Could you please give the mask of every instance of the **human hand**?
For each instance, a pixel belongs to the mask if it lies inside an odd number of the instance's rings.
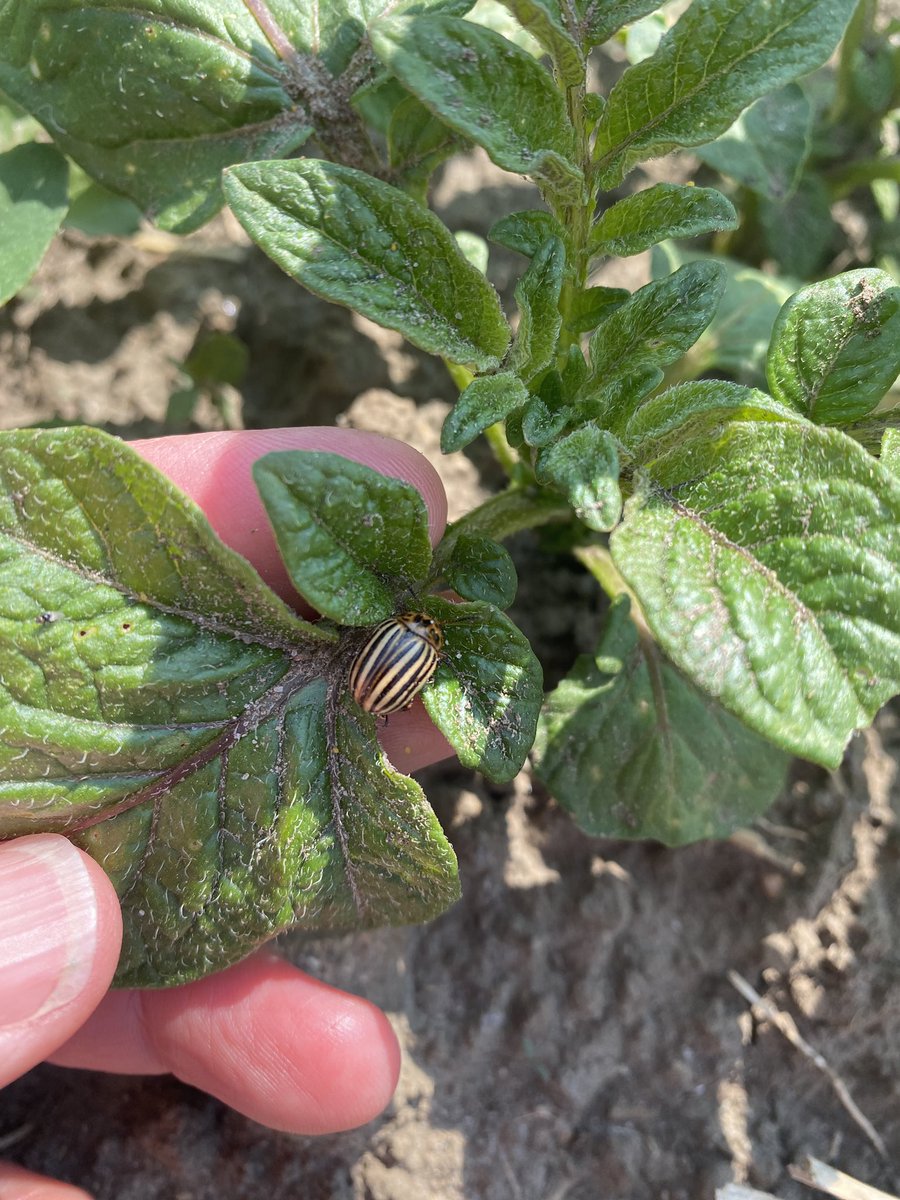
[[[229,969],[192,984],[160,991],[108,991],[121,942],[121,917],[113,886],[97,864],[63,837],[43,833],[0,845],[0,1087],[45,1059],[63,1065],[125,1073],[171,1073],[267,1126],[297,1133],[328,1133],[365,1123],[383,1109],[393,1093],[399,1069],[399,1047],[385,1015],[368,1002],[314,980],[266,950]],[[135,443],[135,448],[202,506],[220,537],[251,561],[269,585],[287,601],[302,606],[286,574],[250,473],[252,462],[270,450],[317,449],[343,454],[419,487],[428,508],[433,542],[440,538],[446,518],[445,496],[435,471],[414,450],[396,441],[354,431],[313,428],[193,435]],[[407,772],[452,753],[417,701],[411,710],[396,714],[382,732],[385,748],[394,763]],[[11,1164],[0,1163],[0,1200],[85,1200],[81,1189],[39,1177]]]

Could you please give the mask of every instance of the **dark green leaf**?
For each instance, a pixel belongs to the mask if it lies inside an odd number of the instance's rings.
[[[602,44],[623,27],[652,12],[658,7],[658,0],[576,0],[575,7],[579,17],[579,30],[581,43],[586,50],[593,46]]]
[[[433,596],[428,599],[428,612],[442,623],[445,636],[444,652],[433,682],[421,695],[429,715],[456,751],[462,765],[477,769],[499,783],[511,779],[521,768],[532,745],[542,697],[542,672],[526,638],[505,615],[486,603],[453,604]]]
[[[572,161],[574,141],[563,98],[548,74],[533,57],[493,31],[454,17],[428,15],[415,18],[396,17],[375,22],[370,32],[373,48],[386,66],[446,124],[485,149],[495,163],[506,170],[539,178],[559,195],[580,195],[581,175]]]
[[[623,407],[623,397],[616,397],[615,406],[606,401],[605,393],[615,381],[634,377],[649,371],[653,376],[658,368],[674,362],[694,343],[712,319],[724,289],[725,272],[716,262],[693,262],[682,267],[672,275],[644,286],[607,318],[590,339],[591,370],[582,392],[583,401],[598,404],[610,413],[610,423],[620,422],[627,413]]]
[[[550,55],[563,82],[569,85],[576,86],[584,82],[585,60],[580,47],[568,31],[558,0],[500,0],[515,16],[520,25],[530,33]]]
[[[565,251],[562,241],[551,237],[537,253],[516,287],[515,294],[520,316],[518,329],[506,366],[527,383],[553,362],[562,320],[558,306],[565,270]]]
[[[531,397],[522,412],[522,432],[523,440],[532,447],[542,447],[547,445],[559,436],[574,415],[573,411],[567,407],[551,410],[540,397]]]
[[[710,144],[698,148],[697,155],[716,170],[732,178],[752,190],[776,200],[784,200],[795,191],[809,155],[812,123],[812,108],[804,92],[796,83],[790,83],[755,102],[741,114],[731,128]]]
[[[691,375],[695,377],[714,370],[726,373],[743,383],[754,384],[764,382],[765,359],[773,326],[780,309],[798,284],[753,269],[735,260],[716,255],[715,261],[726,271],[726,287],[714,318],[690,351]],[[707,261],[708,256],[684,252],[670,242],[651,250],[653,278],[662,279],[677,267],[688,261]]]
[[[725,837],[765,811],[777,796],[784,782],[788,758],[695,688],[661,654],[649,637],[641,638],[629,614],[629,600],[623,596],[612,606],[595,654],[580,656],[568,675],[547,698],[535,746],[537,774],[585,831],[595,836],[656,839],[672,846],[704,838]]]
[[[68,208],[67,181],[68,171],[66,161],[53,146],[34,143],[27,143],[0,154],[0,306],[18,292],[36,271]]]
[[[565,231],[556,219],[548,212],[541,210],[527,210],[510,214],[496,221],[488,232],[489,239],[497,244],[530,257],[534,256],[549,238],[556,238],[565,241]]]
[[[551,485],[566,495],[579,519],[592,530],[605,532],[615,528],[621,514],[622,500],[619,488],[619,464],[616,441],[610,433],[590,423],[584,425],[540,451],[535,466],[538,482]]]
[[[889,274],[875,269],[851,271],[801,290],[784,305],[776,322],[768,357],[768,376],[773,395],[819,424],[838,424],[853,422],[876,408],[900,372],[900,289]]]
[[[716,441],[727,423],[734,420],[763,422],[801,420],[795,410],[760,391],[730,382],[718,380],[703,380],[675,386],[653,396],[639,406],[624,426],[621,435],[623,443],[631,450],[637,462],[652,471],[653,460],[664,456],[684,443],[705,439]]]
[[[498,374],[478,377],[463,391],[444,423],[441,435],[441,449],[446,454],[462,449],[491,425],[504,419],[528,400],[528,391],[521,379],[507,370]]]
[[[567,327],[574,332],[579,333],[592,331],[616,309],[629,299],[631,294],[625,289],[600,286],[595,286],[576,293],[567,322]]]
[[[650,480],[634,496],[610,542],[617,567],[639,598],[648,623],[667,654],[696,684],[757,731],[785,749],[835,767],[853,730],[870,721],[880,705],[900,690],[900,483],[861,447],[841,433],[800,421],[733,420],[722,425],[718,436],[684,440],[653,461]]]
[[[455,857],[417,784],[394,770],[377,747],[374,722],[346,698],[328,727],[325,684],[320,680],[299,689],[289,675],[259,702],[278,700],[246,733],[159,797],[84,830],[74,839],[108,871],[122,901],[125,942],[116,983],[128,987],[182,983],[232,962],[281,929],[297,924],[308,930],[335,930],[428,920],[459,898]]]
[[[765,94],[821,65],[834,49],[853,10],[853,0],[694,0],[662,41],[654,55],[627,70],[612,91],[598,126],[595,156],[603,187],[615,187],[638,162],[679,148],[707,143],[729,126],[745,106]]]
[[[668,238],[687,238],[717,230],[734,229],[738,223],[733,206],[722,194],[713,189],[661,183],[619,201],[601,215],[591,231],[590,248],[591,255],[613,255],[622,257],[639,253]]]
[[[421,203],[425,203],[428,183],[433,172],[444,160],[466,146],[466,141],[440,121],[415,96],[408,96],[394,109],[388,131],[388,146],[391,166],[399,172],[403,190],[414,196]]]
[[[395,774],[377,752],[375,723],[350,701],[335,635],[298,619],[268,590],[246,562],[219,542],[199,510],[131,449],[96,430],[71,429],[6,433],[0,439],[0,827],[3,836],[47,830],[73,835],[109,870],[122,902],[127,937],[118,982],[132,986],[181,982],[234,962],[271,934],[295,921],[319,929],[419,920],[435,915],[458,895],[453,856],[417,786]],[[460,614],[464,634],[449,640],[447,670],[463,679],[472,715],[464,731],[471,755],[508,769],[534,731],[528,720],[540,686],[524,640],[506,622]],[[474,680],[482,653],[494,656],[482,686]]]
[[[503,546],[482,534],[469,534],[463,533],[453,541],[450,555],[443,568],[443,574],[448,586],[465,599],[473,601],[482,601],[502,609],[508,608],[515,598],[517,587],[517,574],[511,558]]]
[[[419,492],[412,486],[336,454],[310,451],[287,451],[268,454],[254,464],[253,475],[273,527],[282,557],[297,589],[321,613],[345,625],[370,625],[394,614],[399,594],[427,577],[432,556],[426,507]]]
[[[776,200],[765,197],[759,199],[757,211],[759,222],[764,231],[767,252],[777,263],[781,273],[801,278],[813,276],[827,263],[836,244],[840,238],[840,231],[831,214],[831,196],[824,180],[817,175],[804,175],[796,189],[785,200]]]
[[[130,0],[122,5],[103,0],[91,6],[65,4],[53,6],[39,0],[0,1],[0,88],[41,119],[59,146],[104,186],[130,197],[165,227],[185,233],[211,217],[223,201],[218,186],[220,169],[238,160],[288,154],[300,147],[312,132],[309,119],[290,97],[289,73],[246,6],[233,0],[213,5],[197,0]]]
[[[449,231],[430,212],[398,189],[353,169],[314,159],[285,162],[248,163],[227,171],[222,181],[229,204],[251,236],[277,264],[316,294],[351,307],[385,327],[401,331],[415,346],[481,370],[495,368],[509,341],[509,331],[493,288],[462,254]]]

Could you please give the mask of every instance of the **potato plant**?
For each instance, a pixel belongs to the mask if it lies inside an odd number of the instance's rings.
[[[663,183],[621,196],[620,185],[647,158],[715,142],[752,103],[826,62],[855,10],[850,0],[693,0],[652,51],[600,94],[586,88],[588,54],[656,7],[644,0],[504,0],[540,53],[467,16],[467,0],[311,5],[302,0],[0,1],[0,90],[54,139],[0,162],[0,184],[25,172],[0,198],[34,235],[5,278],[7,296],[20,285],[62,217],[66,160],[173,232],[194,230],[226,203],[261,249],[302,285],[393,330],[446,361],[461,391],[441,434],[448,455],[484,435],[509,479],[505,488],[456,523],[432,553],[422,499],[407,485],[326,453],[275,453],[258,461],[255,477],[292,582],[322,616],[307,622],[285,607],[239,556],[221,545],[196,507],[125,445],[93,429],[18,430],[0,436],[0,832],[62,831],[98,858],[117,884],[126,918],[121,984],[170,985],[228,964],[291,923],[318,930],[428,920],[458,896],[455,857],[418,785],[387,762],[377,743],[377,713],[364,712],[347,685],[378,624],[417,612],[441,629],[439,664],[420,694],[463,763],[506,781],[534,749],[535,771],[588,832],[678,842],[726,834],[764,810],[780,791],[788,754],[835,767],[849,739],[900,687],[900,492],[897,419],[883,401],[900,369],[900,289],[884,269],[862,268],[802,288],[781,306],[765,355],[767,390],[678,370],[717,313],[728,271],[712,257],[688,257],[635,292],[591,283],[597,262],[737,227],[736,209],[718,190]],[[597,645],[546,698],[530,644],[504,614],[517,586],[504,538],[553,523],[609,601]],[[541,189],[542,208],[505,215],[489,237],[524,256],[514,330],[483,270],[425,204],[430,173],[448,156],[473,144]]]

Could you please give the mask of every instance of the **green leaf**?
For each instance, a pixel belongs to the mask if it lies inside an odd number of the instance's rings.
[[[890,427],[884,430],[880,451],[880,461],[883,467],[892,472],[895,476],[900,477],[900,428]]]
[[[136,453],[98,430],[69,429],[9,432],[0,436],[0,836],[55,830],[76,838],[109,871],[122,902],[126,941],[117,982],[130,986],[174,984],[225,966],[289,924],[322,929],[422,920],[437,914],[458,895],[454,858],[417,786],[394,772],[378,752],[375,722],[352,703],[345,684],[348,654],[365,634],[354,630],[342,637],[297,618],[267,589],[246,561],[220,544],[200,511]]]
[[[454,17],[427,15],[414,18],[388,18],[373,24],[370,35],[374,51],[403,84],[450,127],[482,147],[496,164],[506,170],[540,179],[558,195],[579,196],[583,180],[573,161],[574,141],[563,98],[548,74],[532,56],[493,31]]]
[[[623,522],[612,535],[611,546],[616,565],[639,599],[649,625],[670,659],[698,685],[751,727],[786,750],[835,767],[851,732],[870,721],[880,705],[900,690],[900,483],[862,448],[841,433],[802,421],[731,420],[720,427],[719,436],[684,440],[653,461],[649,477],[627,505]]]
[[[795,191],[809,156],[813,115],[810,103],[800,85],[790,83],[755,102],[741,114],[731,127],[715,141],[699,148],[696,153],[708,165],[761,195],[783,201]]]
[[[552,410],[541,397],[532,396],[522,411],[522,435],[524,442],[533,447],[543,447],[555,440],[574,416],[573,410],[567,407]]]
[[[688,238],[716,230],[735,229],[739,223],[733,206],[722,194],[713,189],[661,183],[619,201],[602,214],[591,231],[589,246],[591,255],[613,255],[623,257],[639,253],[668,238]]]
[[[473,601],[482,601],[502,609],[508,608],[515,598],[518,583],[515,567],[508,553],[502,545],[484,535],[475,533],[463,533],[452,542],[452,549],[442,571],[447,585],[465,599]]]
[[[602,187],[615,187],[638,162],[679,148],[707,143],[729,126],[745,106],[765,94],[821,65],[834,49],[853,10],[855,0],[695,0],[663,39],[654,55],[626,71],[611,93],[598,126],[594,155]]]
[[[570,86],[577,86],[584,82],[585,60],[580,47],[568,31],[558,0],[500,0],[514,14],[519,24],[531,34],[550,55],[562,81]]]
[[[815,275],[828,261],[836,244],[840,239],[840,231],[831,214],[831,198],[829,190],[821,176],[808,174],[803,176],[797,188],[784,200],[760,197],[757,211],[759,223],[763,228],[767,252],[777,263],[782,274],[805,278]]]
[[[463,391],[444,423],[441,435],[441,450],[446,454],[462,449],[490,426],[503,419],[528,400],[528,391],[521,379],[508,370],[497,374],[478,377]]]
[[[212,5],[198,0],[128,0],[122,5],[103,0],[93,5],[49,5],[41,0],[0,0],[0,88],[43,122],[60,148],[107,188],[130,197],[166,228],[186,233],[210,218],[223,202],[218,184],[222,168],[238,160],[290,154],[304,143],[313,129],[307,115],[291,97],[290,68],[278,55],[246,5],[230,0]],[[284,15],[299,24],[292,4]]]
[[[575,8],[579,18],[579,32],[582,45],[586,50],[593,46],[604,43],[623,27],[658,9],[658,0],[575,0]]]
[[[354,169],[314,159],[285,162],[248,163],[227,171],[222,182],[228,202],[254,241],[285,271],[319,296],[349,306],[385,327],[400,331],[416,346],[480,370],[496,367],[509,342],[509,330],[493,288],[462,254],[451,234],[433,214],[397,189]]]
[[[838,425],[855,421],[876,408],[900,372],[900,289],[889,274],[875,269],[854,270],[802,289],[784,305],[776,322],[768,357],[768,379],[773,395],[817,423]]]
[[[295,586],[319,612],[344,625],[371,625],[394,614],[400,593],[425,579],[431,564],[432,551],[428,533],[428,515],[423,499],[415,487],[336,454],[316,451],[286,451],[267,454],[254,464],[253,475],[273,527],[280,552]]]
[[[576,293],[566,322],[567,328],[576,333],[589,332],[595,329],[617,308],[630,299],[631,294],[625,289],[600,286],[595,286]]]
[[[34,143],[27,143],[0,154],[0,305],[4,304],[25,285],[37,269],[68,208],[67,180],[68,172],[66,161],[53,146]]]
[[[539,452],[535,466],[536,477],[540,483],[552,485],[566,496],[580,520],[590,529],[600,532],[612,530],[618,522],[622,507],[622,499],[619,487],[619,464],[616,440],[608,431],[587,423]]]
[[[661,458],[687,442],[695,442],[704,438],[715,441],[729,421],[797,421],[801,419],[793,408],[760,391],[722,380],[703,380],[675,386],[658,393],[645,401],[636,409],[622,429],[622,442],[632,453],[637,462],[652,472],[654,459]]]
[[[494,243],[530,257],[535,256],[548,239],[553,237],[565,242],[565,231],[558,221],[548,212],[541,210],[528,210],[509,214],[493,224],[488,232],[488,238]]]
[[[441,622],[446,637],[442,659],[432,683],[421,695],[430,717],[455,749],[462,764],[480,771],[496,782],[511,780],[521,768],[532,745],[542,698],[542,670],[526,638],[505,615],[486,603],[454,604],[433,596],[428,599],[428,613]]]
[[[566,678],[548,696],[539,726],[535,750],[537,774],[585,831],[597,837],[653,838],[670,846],[705,838],[725,837],[769,808],[783,786],[788,758],[695,688],[661,654],[649,637],[641,638],[629,614],[629,600],[623,596],[612,605],[595,654],[580,656]]]
[[[122,901],[125,941],[116,982],[127,987],[170,985],[185,982],[231,963],[279,930],[298,924],[307,930],[331,931],[428,920],[441,912],[459,896],[455,857],[417,784],[393,770],[377,746],[374,722],[345,697],[334,702],[335,716],[329,719],[326,688],[321,679],[298,689],[290,675],[263,698],[275,712],[254,714],[254,727],[159,797],[84,830],[73,839],[108,871]]]
[[[732,259],[716,255],[715,260],[726,272],[726,287],[714,318],[690,351],[690,374],[694,377],[714,371],[725,372],[744,384],[763,383],[765,374],[765,359],[774,323],[781,307],[798,284],[764,273]],[[671,243],[653,247],[651,253],[653,278],[663,278],[685,262],[708,261],[710,256],[681,250]]]
[[[565,270],[565,251],[562,241],[551,237],[535,255],[529,267],[516,286],[515,295],[520,315],[518,330],[506,366],[527,383],[553,362],[562,321],[558,306]]]
[[[466,142],[435,117],[416,97],[408,95],[393,111],[387,134],[390,165],[400,174],[399,184],[420,203],[426,204],[428,183],[434,170],[448,157],[465,148]]]
[[[581,401],[602,411],[606,423],[613,429],[628,413],[627,397],[633,403],[634,393],[618,396],[612,386],[617,380],[630,379],[649,372],[647,382],[656,377],[657,369],[676,361],[697,339],[712,319],[724,289],[725,272],[716,262],[693,262],[682,267],[670,276],[646,285],[635,293],[603,322],[590,340],[590,374],[583,388]]]

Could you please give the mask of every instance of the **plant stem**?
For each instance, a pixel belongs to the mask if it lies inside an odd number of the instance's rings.
[[[507,477],[512,482],[520,482],[522,467],[519,456],[507,440],[503,422],[498,422],[485,429],[485,436],[495,458]]]

